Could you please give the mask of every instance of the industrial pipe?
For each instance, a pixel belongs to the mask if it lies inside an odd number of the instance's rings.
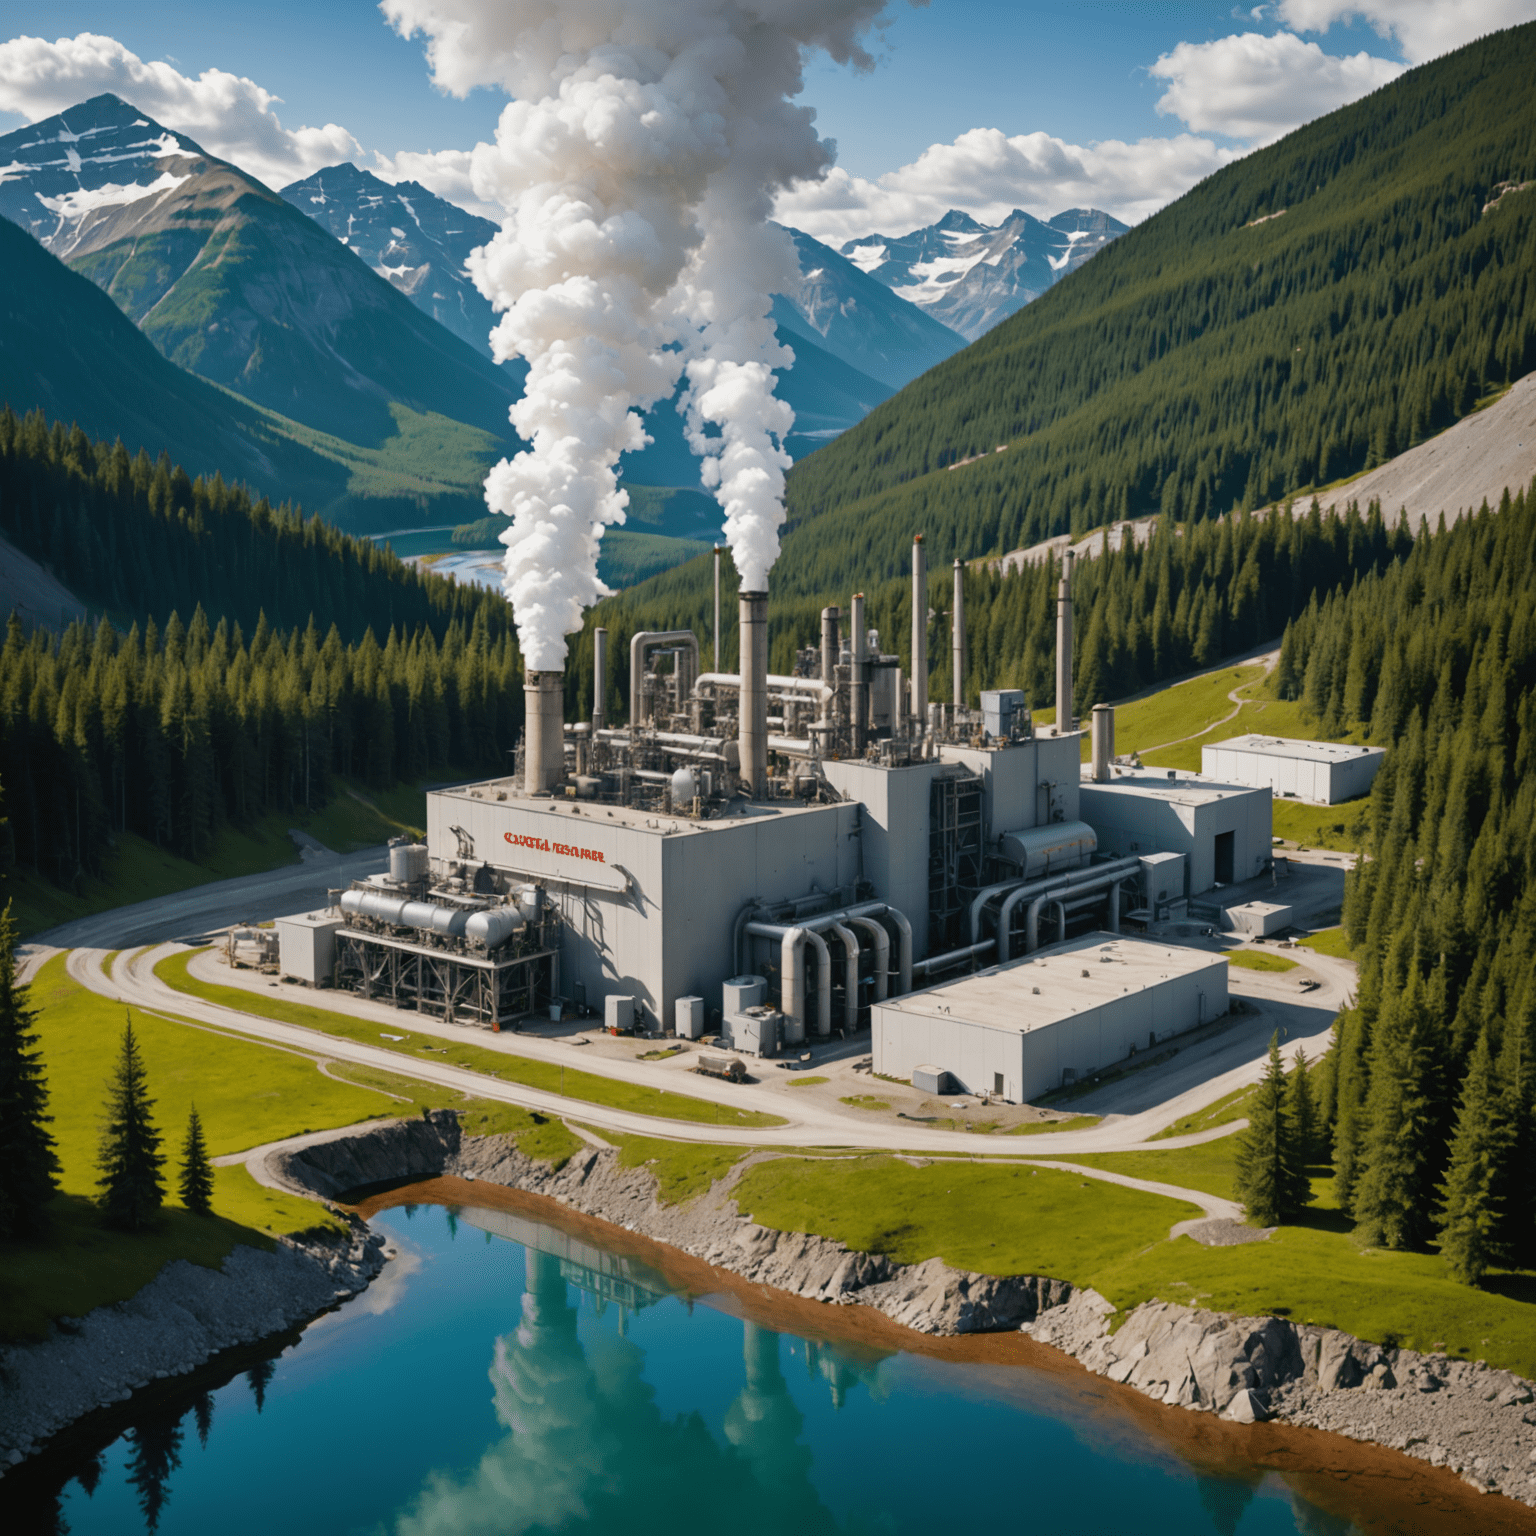
[[[857,938],[848,925],[839,922],[831,925],[831,931],[844,946],[845,991],[844,1026],[846,1034],[851,1035],[858,1030],[858,995],[860,948]]]
[[[996,942],[994,939],[988,939],[941,955],[929,957],[914,964],[914,973],[926,974],[936,970],[941,970],[993,948]]]
[[[888,997],[889,981],[890,937],[884,925],[874,918],[865,916],[849,916],[846,920],[849,925],[861,928],[868,934],[873,943],[875,959],[873,976],[876,1002],[884,1001]]]
[[[823,608],[821,615],[821,681],[831,692],[824,702],[824,719],[831,724],[835,709],[836,666],[839,654],[839,629],[840,611],[835,605]]]
[[[831,1001],[831,981],[830,952],[825,940],[805,927],[752,921],[746,924],[745,933],[778,940],[781,944],[781,1012],[797,1022],[803,1034],[806,1028],[805,979],[804,951],[807,945],[814,946],[818,959],[818,1010],[817,1033],[830,1035]]]
[[[917,732],[921,732],[927,717],[928,666],[927,661],[927,622],[928,610],[925,553],[922,534],[916,534],[913,541],[912,558],[911,714]]]
[[[1057,622],[1056,693],[1056,735],[1062,735],[1074,729],[1073,700],[1073,638],[1072,585],[1073,554],[1070,548],[1064,551],[1062,571],[1058,588]]]
[[[869,713],[868,690],[867,631],[865,621],[865,601],[863,592],[852,596],[851,609],[852,644],[851,655],[850,703],[852,745],[855,755],[862,755],[866,746]]]
[[[1111,776],[1110,767],[1113,755],[1114,725],[1114,709],[1106,704],[1095,704],[1092,711],[1091,728],[1092,778],[1095,783],[1108,782]]]
[[[351,889],[341,894],[340,909],[347,914],[366,917],[395,926],[415,928],[449,937],[472,940],[489,949],[498,946],[523,928],[526,920],[515,908],[509,906],[471,910],[387,895],[381,892]]]
[[[767,627],[767,595],[765,591],[741,593],[739,608],[740,676],[738,710],[738,732],[740,747],[740,773],[750,798],[764,798],[767,792],[767,677],[768,642]]]
[[[1039,947],[1039,919],[1041,906],[1048,900],[1069,900],[1078,896],[1096,895],[1104,892],[1105,888],[1117,886],[1130,871],[1106,864],[1096,871],[1093,878],[1036,896],[1031,902],[1026,912],[1026,953],[1031,953]],[[1000,918],[999,939],[1000,961],[1008,958],[1009,935]],[[1135,860],[1123,860],[1116,863],[1123,864],[1140,862]]]
[[[957,712],[964,704],[965,632],[963,580],[963,564],[957,558],[953,565],[952,638],[952,703]]]
[[[592,728],[594,732],[604,729],[606,724],[606,692],[607,646],[608,632],[605,627],[596,627],[593,632],[594,657]]]
[[[1033,926],[1028,930],[1037,937],[1026,942],[1026,953],[1037,947],[1039,905],[1061,894],[1087,891],[1126,877],[1139,871],[1141,860],[1133,855],[1098,866],[1071,872],[1018,888],[1005,898],[998,917],[997,930],[999,964],[1011,959],[1011,925],[1013,913],[1019,901],[1030,898],[1029,921]]]
[[[839,922],[846,923],[859,919],[887,917],[898,930],[898,993],[911,991],[913,970],[913,941],[911,924],[900,910],[881,901],[871,901],[811,916],[796,915],[796,923],[813,933]],[[736,919],[733,947],[733,957],[737,974],[744,973],[745,961],[742,951],[742,938],[753,930],[752,921],[762,921],[766,927],[776,926],[766,921],[754,919],[754,913],[763,910],[762,904],[754,902],[743,909]]]
[[[788,693],[807,694],[820,701],[824,701],[833,692],[820,679],[770,674],[764,678],[768,694]],[[695,688],[707,685],[740,690],[741,680],[739,674],[712,672],[699,675],[695,680]]]
[[[998,897],[1018,893],[1021,897],[1052,889],[1056,885],[1081,878],[1084,874],[1092,870],[1094,866],[1085,866],[1072,870],[1059,871],[1054,874],[1020,876],[985,887],[972,899],[969,911],[969,934],[972,945],[980,941],[980,922],[986,907]],[[1133,861],[1139,866],[1139,860]]]
[[[713,616],[712,667],[717,672],[724,669],[721,654],[721,583],[722,559],[725,547],[716,544],[713,551],[714,560],[713,577]]]
[[[547,792],[564,777],[563,674],[558,671],[529,671],[525,672],[524,790],[529,796]]]
[[[631,638],[629,723],[632,729],[642,724],[643,679],[645,655],[648,650],[661,645],[679,644],[692,653],[692,675],[695,679],[700,673],[698,640],[692,630],[676,630],[667,632],[637,632]],[[679,689],[680,698],[689,690]]]

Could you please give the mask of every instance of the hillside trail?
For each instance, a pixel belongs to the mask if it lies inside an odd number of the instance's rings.
[[[1238,717],[1246,704],[1254,701],[1238,697],[1246,689],[1253,687],[1255,682],[1266,680],[1276,669],[1281,652],[1278,647],[1261,655],[1249,657],[1246,663],[1263,665],[1265,677],[1241,684],[1228,692],[1227,699],[1235,705],[1232,711],[1218,720],[1210,723],[1194,734],[1156,745],[1137,749],[1138,755],[1151,753],[1203,738]],[[1212,670],[1223,670],[1232,663],[1224,663],[1223,667]],[[1198,676],[1212,675],[1206,672]]]

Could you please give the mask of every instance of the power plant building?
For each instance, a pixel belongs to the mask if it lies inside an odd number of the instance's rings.
[[[1274,794],[1328,806],[1368,794],[1385,754],[1381,748],[1330,742],[1297,740],[1249,734],[1202,748],[1202,775],[1227,783],[1269,787]]]
[[[1202,951],[1098,932],[1047,946],[1032,955],[906,996],[887,999],[873,1008],[873,1071],[892,1078],[933,1082],[937,1073],[951,1081],[941,1085],[1019,1103],[1107,1068],[1228,1011],[1227,960]]]

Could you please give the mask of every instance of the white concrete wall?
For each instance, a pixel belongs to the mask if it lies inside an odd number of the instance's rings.
[[[1247,751],[1219,745],[1202,748],[1202,775],[1219,782],[1270,787],[1276,795],[1289,795],[1315,804],[1334,804],[1368,794],[1385,753],[1380,749],[1373,749],[1332,760]]]
[[[1136,794],[1127,779],[1103,787],[1085,782],[1081,787],[1082,818],[1098,833],[1100,854],[1121,857],[1160,851],[1185,854],[1188,877],[1186,895],[1197,896],[1211,889],[1215,882],[1215,836],[1230,831],[1234,833],[1234,882],[1240,882],[1258,875],[1270,853],[1272,830],[1272,795],[1268,789],[1237,787],[1219,799],[1193,797],[1187,802],[1167,799],[1160,793]]]

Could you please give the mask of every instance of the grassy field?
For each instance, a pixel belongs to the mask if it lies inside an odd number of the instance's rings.
[[[1352,853],[1364,848],[1370,824],[1370,800],[1366,798],[1333,806],[1317,806],[1281,798],[1273,801],[1272,820],[1273,834],[1306,848],[1319,848]]]
[[[1103,1117],[1095,1115],[1079,1115],[1060,1121],[1033,1122],[1008,1128],[1005,1134],[1012,1135],[1030,1135],[1085,1130],[1099,1124]]]
[[[74,892],[23,869],[9,870],[6,883],[23,938],[54,926],[118,906],[182,891],[207,882],[258,873],[298,862],[298,852],[288,828],[300,829],[340,853],[380,844],[401,833],[421,837],[425,823],[425,792],[420,786],[399,786],[390,792],[367,792],[341,781],[330,804],[313,811],[269,815],[247,829],[221,828],[205,858],[194,864],[132,833],[118,835],[117,846],[106,855],[103,878],[83,878]]]
[[[647,1167],[658,1181],[658,1197],[663,1204],[681,1204],[707,1191],[751,1151],[748,1147],[685,1143],[600,1130],[597,1134],[620,1149],[620,1164],[626,1168]]]
[[[1234,949],[1226,952],[1225,957],[1230,964],[1254,971],[1276,973],[1284,972],[1298,968],[1298,962],[1281,956],[1247,949]]]
[[[1297,942],[1321,954],[1344,959],[1352,958],[1352,954],[1343,927],[1334,927],[1303,937]]]
[[[1155,1141],[1197,1133],[1246,1117],[1248,1101],[1253,1091],[1252,1085],[1232,1091],[1202,1110],[1182,1118],[1150,1139]]]
[[[724,1106],[662,1089],[613,1080],[574,1068],[494,1051],[469,1043],[416,1033],[401,1025],[398,1040],[383,1038],[376,1023],[277,997],[202,981],[189,975],[188,966],[195,952],[187,951],[166,958],[156,968],[156,975],[173,988],[223,1006],[359,1042],[418,1060],[427,1052],[445,1062],[498,1079],[647,1116],[748,1127],[784,1124],[781,1117]]]

